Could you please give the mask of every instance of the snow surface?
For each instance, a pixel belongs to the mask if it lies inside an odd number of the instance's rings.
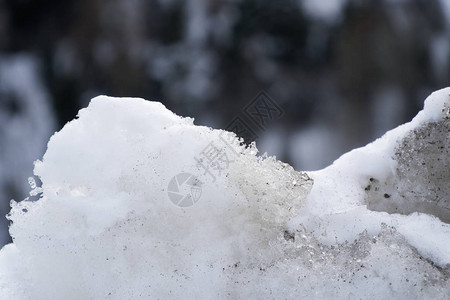
[[[449,273],[450,226],[431,214],[417,213],[402,215],[368,209],[367,200],[377,195],[366,192],[371,178],[383,183],[394,175],[399,165],[394,154],[411,132],[433,122],[444,122],[449,116],[450,88],[432,94],[426,101],[424,110],[411,122],[391,131],[373,143],[344,155],[328,168],[308,174],[299,172],[272,157],[258,156],[256,146],[245,148],[231,133],[193,125],[193,119],[176,116],[159,103],[133,98],[97,97],[73,120],[51,138],[42,161],[35,162],[35,175],[42,180],[42,198],[37,201],[12,202],[10,233],[14,242],[0,250],[0,299],[126,299],[133,298],[214,299],[218,298],[289,299],[307,298],[322,299],[385,298],[408,299],[447,299],[450,292]],[[189,193],[195,203],[187,207],[176,206],[169,198],[172,180],[185,172],[197,177]],[[206,149],[217,149],[229,159],[221,172],[207,173],[198,162],[206,163]]]
[[[327,168],[320,171],[307,173],[315,180],[314,187],[308,196],[305,206],[297,217],[291,223],[291,230],[303,226],[314,234],[319,241],[328,245],[338,242],[352,241],[357,238],[359,233],[365,230],[373,236],[380,232],[380,222],[393,226],[424,256],[440,266],[450,265],[450,225],[442,222],[434,216],[419,214],[404,215],[375,212],[367,209],[365,198],[365,190],[371,178],[380,181],[385,181],[390,177],[395,177],[397,170],[397,162],[395,158],[395,152],[401,141],[410,132],[419,128],[425,124],[440,121],[448,117],[448,108],[450,104],[450,87],[434,93],[426,99],[424,109],[412,121],[386,133],[383,137],[364,147],[352,151],[344,155]],[[448,178],[449,170],[449,157],[448,152],[450,138],[449,131],[445,132],[447,148],[442,167]],[[414,183],[419,178],[408,178]],[[443,186],[448,186],[448,180],[443,182]]]
[[[56,122],[49,105],[50,95],[43,85],[39,77],[39,60],[31,55],[19,54],[21,55],[0,56],[0,200],[0,214],[4,215],[9,211],[8,202],[13,195],[24,198],[28,187],[27,179],[33,169],[33,161],[42,156],[46,149],[45,144],[48,139],[54,132]],[[6,229],[7,223],[2,220],[0,234],[0,246],[10,241]]]

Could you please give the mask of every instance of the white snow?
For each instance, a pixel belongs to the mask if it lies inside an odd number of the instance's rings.
[[[159,103],[137,99],[98,97],[93,99],[89,107],[80,111],[79,116],[51,138],[42,161],[35,162],[35,173],[43,182],[43,198],[36,202],[24,201],[12,204],[10,232],[15,243],[4,248],[0,255],[5,262],[0,269],[0,298],[9,297],[20,298],[16,293],[18,289],[35,299],[59,298],[63,299],[102,298],[110,294],[117,299],[151,295],[151,299],[200,295],[206,298],[213,298],[218,294],[224,295],[228,282],[222,275],[223,267],[240,262],[249,264],[253,261],[270,260],[275,253],[268,245],[279,236],[283,236],[285,222],[300,210],[302,197],[311,186],[311,181],[290,167],[271,158],[263,159],[256,157],[254,148],[244,149],[236,139],[227,145],[220,139],[230,137],[226,132],[193,125],[193,120],[176,116]],[[175,205],[168,199],[167,188],[170,179],[183,171],[197,175],[202,184],[202,198],[192,207],[182,208]],[[234,162],[215,180],[196,164],[195,158],[212,142],[225,151]]]
[[[420,214],[403,215],[374,212],[367,209],[364,199],[364,190],[370,178],[376,178],[382,182],[390,176],[395,176],[396,164],[394,157],[395,148],[403,137],[409,132],[429,122],[437,122],[443,119],[446,112],[443,108],[450,105],[450,87],[434,93],[426,99],[424,108],[412,121],[386,133],[383,137],[364,147],[352,151],[344,155],[333,163],[330,167],[320,171],[307,173],[314,179],[314,186],[301,213],[291,223],[291,230],[301,226],[314,233],[315,237],[323,243],[330,245],[336,242],[353,241],[365,229],[372,235],[378,234],[381,229],[379,224],[383,223],[396,227],[400,234],[404,235],[412,246],[418,249],[421,254],[435,263],[444,266],[450,263],[450,225],[443,223],[437,218]]]
[[[12,193],[18,196],[25,197],[28,186],[27,179],[32,173],[34,161],[44,154],[46,142],[54,131],[55,123],[49,103],[50,96],[39,78],[39,61],[32,55],[19,54],[19,55],[0,56],[0,178],[0,196],[1,200],[0,213],[3,217],[9,210],[7,201],[9,201]],[[0,245],[4,245],[9,239],[2,229],[0,233]]]
[[[381,181],[393,174],[397,166],[394,157],[395,147],[410,131],[427,123],[441,121],[446,113],[443,107],[449,104],[449,88],[430,95],[423,111],[411,122],[391,131],[373,143],[344,155],[328,168],[313,173],[314,185],[309,177],[270,157],[257,157],[257,147],[243,148],[231,133],[193,125],[193,120],[176,116],[159,103],[133,98],[97,97],[73,120],[51,138],[42,161],[35,162],[35,174],[42,180],[43,197],[38,201],[12,202],[10,234],[15,242],[0,250],[0,299],[103,299],[158,298],[169,299],[261,299],[274,298],[287,299],[310,298],[316,299],[383,298],[409,299],[422,298],[445,299],[450,291],[447,266],[450,262],[450,226],[432,215],[422,214],[401,215],[369,210],[365,203],[364,188],[369,178],[374,177]],[[169,198],[168,189],[177,195],[169,181],[180,173],[189,173],[197,177],[189,191],[196,204],[186,207],[177,206]],[[226,167],[208,174],[197,162],[207,163],[211,149],[218,149],[217,156],[228,158]]]

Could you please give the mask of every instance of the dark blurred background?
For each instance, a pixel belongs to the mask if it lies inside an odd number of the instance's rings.
[[[76,116],[78,110],[88,105],[90,99],[99,94],[118,96],[134,96],[160,101],[177,114],[194,117],[197,123],[223,129],[262,89],[285,110],[285,115],[269,125],[257,140],[258,148],[305,171],[324,168],[346,151],[363,145],[382,135],[385,131],[409,120],[421,109],[424,99],[430,92],[448,85],[450,73],[450,0],[294,0],[277,1],[271,0],[195,0],[189,1],[165,0],[0,0],[0,216],[8,212],[10,199],[22,200],[30,190],[26,179],[32,174],[33,161],[42,157],[49,137]],[[10,240],[6,233],[8,221],[2,217],[0,232],[0,245]]]

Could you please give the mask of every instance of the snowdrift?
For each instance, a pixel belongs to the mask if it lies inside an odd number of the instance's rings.
[[[450,292],[450,202],[449,198],[450,92],[449,88],[433,93],[425,102],[424,110],[411,122],[394,129],[373,143],[344,155],[328,168],[317,172],[299,172],[272,157],[258,156],[256,145],[246,146],[232,133],[194,125],[192,119],[176,116],[159,103],[133,98],[97,97],[73,120],[51,138],[43,159],[35,163],[34,173],[42,182],[42,187],[32,186],[31,197],[20,202],[12,201],[10,233],[14,241],[0,250],[0,299],[120,299],[141,298],[154,299],[297,298],[334,299],[424,298],[447,299]]]

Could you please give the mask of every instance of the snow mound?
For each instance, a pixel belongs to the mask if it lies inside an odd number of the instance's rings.
[[[39,201],[12,202],[10,232],[14,242],[0,250],[0,298],[25,299],[128,299],[132,298],[157,299],[296,299],[301,298],[324,299],[393,299],[447,299],[450,292],[450,227],[448,217],[449,132],[448,128],[450,88],[433,93],[426,101],[424,110],[411,122],[395,129],[373,143],[344,155],[331,166],[321,171],[304,174],[270,156],[258,156],[255,145],[246,148],[232,133],[193,125],[193,120],[176,116],[159,103],[139,99],[98,97],[71,122],[51,138],[44,159],[35,163],[35,174],[43,181],[42,189],[33,185],[32,195],[42,191]]]
[[[420,254],[441,267],[450,267],[450,202],[449,198],[450,162],[450,87],[431,94],[425,101],[424,108],[412,121],[386,133],[383,137],[368,145],[345,154],[326,169],[308,174],[315,180],[315,184],[301,212],[290,224],[291,232],[302,226],[315,235],[320,242],[329,245],[355,240],[364,229],[371,235],[380,234],[380,222],[395,227]]]
[[[224,297],[228,282],[222,273],[224,267],[240,262],[247,265],[268,262],[282,258],[274,243],[284,239],[287,221],[299,212],[305,197],[312,185],[312,180],[304,173],[299,172],[272,157],[258,157],[255,146],[247,148],[231,133],[193,125],[193,120],[176,116],[159,103],[136,99],[120,99],[101,96],[92,100],[89,107],[80,111],[78,119],[72,121],[50,139],[43,161],[35,162],[35,173],[42,181],[42,197],[37,201],[13,202],[9,219],[13,222],[9,229],[14,243],[3,248],[0,257],[0,298],[11,297],[16,298],[51,299],[105,298],[126,299],[137,297],[165,298],[201,295],[206,298],[214,298],[220,290]],[[178,195],[186,195],[185,200],[195,200],[192,206],[170,201]],[[195,178],[194,182],[180,181],[189,178]],[[209,159],[217,158],[209,165]]]

